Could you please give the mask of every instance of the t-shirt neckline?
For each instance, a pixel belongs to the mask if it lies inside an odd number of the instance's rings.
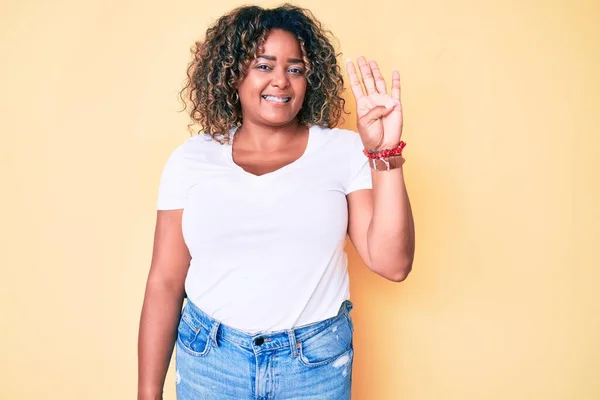
[[[295,167],[304,161],[310,153],[314,145],[314,137],[316,125],[313,125],[309,127],[308,137],[306,147],[302,155],[294,161],[276,170],[260,175],[256,175],[245,170],[234,161],[232,151],[233,146],[232,145],[235,133],[237,132],[238,127],[232,127],[229,131],[229,135],[230,139],[229,143],[223,146],[223,154],[225,157],[227,164],[237,171],[244,175],[246,175],[255,179],[264,179],[268,177],[275,176]]]

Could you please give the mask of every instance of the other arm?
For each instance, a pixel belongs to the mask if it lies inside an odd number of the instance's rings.
[[[191,258],[183,238],[181,226],[182,209],[176,210],[158,210],[155,231],[153,253],[140,320],[138,343],[138,400],[162,400],[163,387],[177,334],[177,329],[185,292],[184,283]]]

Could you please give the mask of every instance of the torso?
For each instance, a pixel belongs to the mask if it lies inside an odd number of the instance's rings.
[[[222,145],[207,135],[197,135],[189,139],[172,154],[163,173],[159,195],[159,210],[184,208],[182,218],[182,234],[192,257],[186,279],[185,288],[189,300],[222,323],[249,333],[283,330],[312,323],[336,315],[341,303],[349,297],[349,279],[347,269],[347,257],[344,252],[348,225],[347,195],[352,191],[371,187],[371,175],[359,136],[350,131],[312,126],[308,138],[299,136],[296,143],[288,141],[286,150],[278,152],[279,157],[270,157],[266,154],[250,159],[242,152],[236,152],[236,158],[249,172],[233,161],[231,144]]]

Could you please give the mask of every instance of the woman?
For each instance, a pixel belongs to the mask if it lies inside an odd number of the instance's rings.
[[[160,399],[171,354],[176,342],[176,383],[178,399],[350,399],[353,352],[347,262],[344,245],[347,234],[367,266],[382,277],[397,282],[404,280],[411,269],[414,251],[414,227],[402,169],[402,117],[399,74],[394,71],[390,95],[376,63],[357,58],[365,93],[351,60],[347,65],[353,94],[356,98],[359,134],[336,128],[344,106],[342,76],[328,34],[307,10],[287,5],[271,10],[243,6],[220,18],[195,47],[187,88],[193,121],[201,126],[204,134],[192,136],[174,151],[165,165],[160,184],[154,250],[140,322],[138,399]]]

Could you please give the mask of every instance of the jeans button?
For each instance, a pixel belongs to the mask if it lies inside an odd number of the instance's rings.
[[[255,345],[260,346],[264,343],[264,338],[258,338],[254,340]]]

